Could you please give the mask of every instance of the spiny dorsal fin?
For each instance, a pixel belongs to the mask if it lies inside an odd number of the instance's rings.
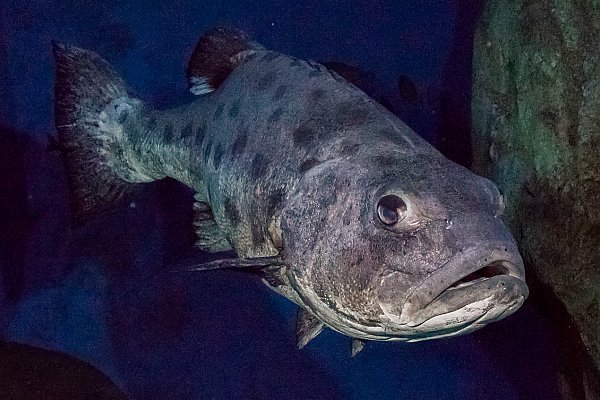
[[[310,312],[306,310],[301,308],[299,309],[297,317],[296,332],[297,345],[300,350],[309,343],[313,339],[320,334],[324,327],[324,325],[315,315]]]
[[[220,27],[212,30],[201,37],[191,57],[187,67],[187,75],[189,86],[189,90],[196,95],[200,95],[214,91],[227,77],[239,63],[243,61],[243,57],[236,57],[241,53],[250,50],[258,50],[263,48],[259,44],[252,42],[244,32],[230,28]]]

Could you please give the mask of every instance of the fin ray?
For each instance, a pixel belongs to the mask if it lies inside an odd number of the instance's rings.
[[[67,170],[71,206],[74,222],[82,224],[95,215],[102,213],[121,201],[125,196],[133,191],[135,185],[124,180],[115,173],[102,153],[99,115],[111,101],[121,97],[127,97],[125,83],[109,64],[95,53],[53,41],[53,51],[56,63],[56,76],[54,89],[55,97],[55,124],[58,134],[58,147],[61,151]]]
[[[321,333],[325,325],[312,313],[302,308],[300,308],[298,312],[296,330],[297,347],[301,349],[307,345],[307,344]]]
[[[244,58],[238,55],[249,50],[257,50],[263,47],[251,41],[245,33],[239,30],[230,28],[220,27],[210,31],[200,38],[192,55],[188,64],[186,73],[189,85],[189,90],[196,95],[200,95],[212,92],[218,87]]]

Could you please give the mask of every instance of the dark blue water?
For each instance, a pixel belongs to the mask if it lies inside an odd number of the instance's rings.
[[[70,226],[64,171],[58,155],[45,152],[47,134],[53,131],[51,38],[98,51],[120,71],[137,96],[161,108],[190,101],[183,69],[199,36],[213,26],[226,24],[243,29],[267,47],[304,58],[341,62],[357,68],[362,86],[451,158],[466,165],[470,163],[469,118],[472,34],[482,1],[371,1],[339,2],[310,0],[221,2],[190,0],[131,2],[119,0],[3,1],[0,13],[0,331],[3,338],[69,353],[101,369],[132,399],[556,399],[559,356],[557,331],[541,309],[529,302],[516,315],[467,336],[415,344],[370,342],[359,356],[350,359],[350,339],[328,330],[300,351],[294,345],[295,306],[249,275],[227,271],[188,275],[170,274],[167,266],[192,246],[191,192],[172,181],[160,182],[135,195],[135,207],[124,206],[78,229]]]

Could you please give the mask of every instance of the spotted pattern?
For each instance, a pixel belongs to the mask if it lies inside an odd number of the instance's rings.
[[[213,156],[213,164],[215,169],[217,169],[221,166],[223,154],[223,149],[221,144],[217,144],[214,149]]]
[[[207,163],[208,162],[210,154],[212,150],[212,142],[209,141],[206,145],[204,153],[204,159]]]
[[[157,125],[157,120],[155,116],[151,116],[148,120],[146,125],[147,129],[151,131],[155,129]]]
[[[348,157],[356,155],[359,152],[360,148],[360,144],[358,143],[353,142],[349,141],[344,141],[340,149],[340,155],[343,156]]]
[[[323,89],[319,88],[314,90],[310,93],[309,97],[312,102],[317,102],[321,100],[325,97],[326,91]]]
[[[270,123],[274,123],[280,120],[284,112],[284,109],[281,107],[279,107],[269,116],[268,121]]]
[[[337,120],[345,126],[350,127],[356,127],[361,125],[368,121],[370,115],[369,111],[365,108],[358,105],[354,102],[344,102],[337,107],[335,114]]]
[[[234,157],[241,155],[244,151],[247,145],[248,137],[247,133],[241,133],[236,139],[232,145],[231,154]]]
[[[260,224],[254,223],[252,224],[251,225],[251,233],[252,241],[255,246],[260,246],[263,242],[264,244],[264,237],[263,230]]]
[[[200,145],[201,146],[204,140],[206,131],[206,126],[203,124],[197,128],[194,141],[195,141],[196,145]]]
[[[392,154],[388,154],[386,155],[378,155],[372,158],[373,163],[378,167],[382,169],[388,169],[395,166],[399,163],[398,157]]]
[[[238,117],[240,110],[241,105],[241,101],[238,99],[236,100],[235,100],[228,112],[229,117],[233,119]]]
[[[257,89],[260,90],[265,90],[272,86],[275,81],[277,77],[276,72],[271,70],[267,72],[258,80],[257,85]]]
[[[288,85],[282,85],[278,86],[273,96],[273,101],[277,102],[278,101],[279,101],[284,97],[288,90]]]
[[[213,120],[216,120],[220,118],[221,117],[225,106],[224,103],[220,103],[217,107],[213,116]]]
[[[193,127],[192,123],[189,123],[185,125],[181,131],[181,138],[188,138],[192,136],[193,134]]]
[[[333,131],[327,127],[325,120],[323,126],[319,128],[314,128],[314,120],[298,127],[292,134],[293,140],[294,145],[298,147],[306,147],[317,144],[320,141],[326,140],[330,138]]]
[[[227,197],[228,198],[225,198],[223,203],[224,211],[227,216],[229,220],[234,225],[235,225],[239,224],[240,220],[241,220],[239,211],[238,210],[235,204],[231,198]]]
[[[313,158],[309,158],[300,164],[299,168],[299,172],[303,173],[311,169],[320,163],[319,159]]]
[[[269,196],[267,200],[267,210],[269,214],[271,214],[277,210],[280,209],[281,205],[282,204],[286,194],[285,191],[281,188],[277,188],[279,189],[274,190]]]
[[[254,179],[258,179],[264,177],[268,169],[268,161],[263,155],[259,153],[254,158],[251,165],[250,170],[251,175]]]
[[[387,128],[379,131],[379,136],[380,136],[385,140],[389,141],[397,145],[403,146],[407,144],[406,140],[404,138],[400,133],[396,131],[391,128]]]
[[[171,142],[173,141],[174,131],[173,125],[171,123],[167,123],[163,128],[163,137],[166,143]]]

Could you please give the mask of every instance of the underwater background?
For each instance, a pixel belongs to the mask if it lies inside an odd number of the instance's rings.
[[[534,295],[515,315],[469,335],[416,344],[368,342],[364,351],[350,359],[350,339],[328,329],[301,351],[295,347],[295,306],[250,275],[231,271],[173,274],[168,267],[190,251],[193,240],[191,191],[170,179],[148,186],[129,203],[81,227],[71,226],[64,170],[58,154],[46,151],[49,135],[54,133],[52,88],[54,72],[50,41],[54,39],[98,52],[120,72],[136,96],[160,108],[173,106],[192,100],[183,71],[199,36],[216,25],[238,27],[269,49],[329,63],[387,107],[451,159],[469,167],[472,38],[483,1],[454,0],[392,1],[197,1],[188,0],[129,2],[120,0],[4,1],[0,2],[0,282],[0,337],[6,341],[24,343],[73,355],[104,372],[130,399],[559,399],[557,375],[560,365],[559,329],[552,323],[552,315]],[[0,356],[0,393],[17,378]],[[77,373],[60,379],[78,380]]]

